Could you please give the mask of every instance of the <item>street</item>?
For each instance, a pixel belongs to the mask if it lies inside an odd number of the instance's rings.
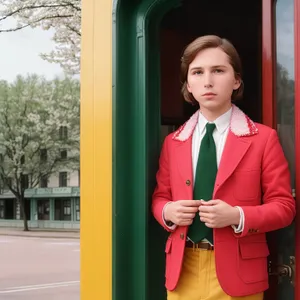
[[[79,280],[80,276],[80,261],[79,239],[53,238],[19,237],[7,236],[0,236],[0,300],[35,300],[39,299],[46,300],[79,300],[80,296],[79,292],[80,288]]]

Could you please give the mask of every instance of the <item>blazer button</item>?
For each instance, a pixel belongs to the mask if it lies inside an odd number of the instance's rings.
[[[180,237],[183,241],[184,237],[184,233],[181,233],[180,236]]]
[[[186,185],[189,186],[190,186],[191,182],[190,180],[186,180]]]

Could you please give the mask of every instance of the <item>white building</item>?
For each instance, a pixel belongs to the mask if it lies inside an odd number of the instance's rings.
[[[29,228],[50,228],[73,229],[79,229],[80,219],[80,172],[78,163],[78,170],[74,171],[69,171],[62,167],[56,174],[52,174],[49,178],[41,178],[39,184],[36,188],[30,188],[29,181],[29,176],[26,174],[23,175],[23,186],[26,188],[25,193],[25,210],[28,221]],[[0,194],[0,227],[24,227],[23,220],[19,202],[11,191],[6,187],[2,187]],[[67,160],[70,152],[64,149],[60,150],[60,158]],[[43,161],[47,160],[47,151],[40,149],[40,160]]]

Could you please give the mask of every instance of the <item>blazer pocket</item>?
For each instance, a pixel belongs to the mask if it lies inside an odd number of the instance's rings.
[[[238,271],[241,279],[246,283],[252,283],[264,281],[268,280],[267,258],[269,254],[268,246],[266,242],[253,242],[251,243],[239,243],[239,254],[240,256],[238,260]]]
[[[236,200],[243,201],[247,201],[257,199],[259,196],[260,191],[261,187],[261,180],[260,182],[261,171],[259,170],[249,170],[245,171],[239,171],[235,172],[234,177],[234,197]]]
[[[172,239],[170,238],[168,238],[166,242],[165,251],[166,257],[165,272],[165,276],[166,278],[169,277],[171,266],[171,253],[172,243]]]

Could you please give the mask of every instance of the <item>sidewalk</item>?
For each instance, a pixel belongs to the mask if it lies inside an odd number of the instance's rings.
[[[23,228],[14,228],[0,227],[0,236],[18,236],[27,237],[48,238],[65,238],[78,239],[80,238],[80,234],[79,230],[71,230],[49,229],[43,229],[33,228],[29,230],[31,231],[23,231]]]

